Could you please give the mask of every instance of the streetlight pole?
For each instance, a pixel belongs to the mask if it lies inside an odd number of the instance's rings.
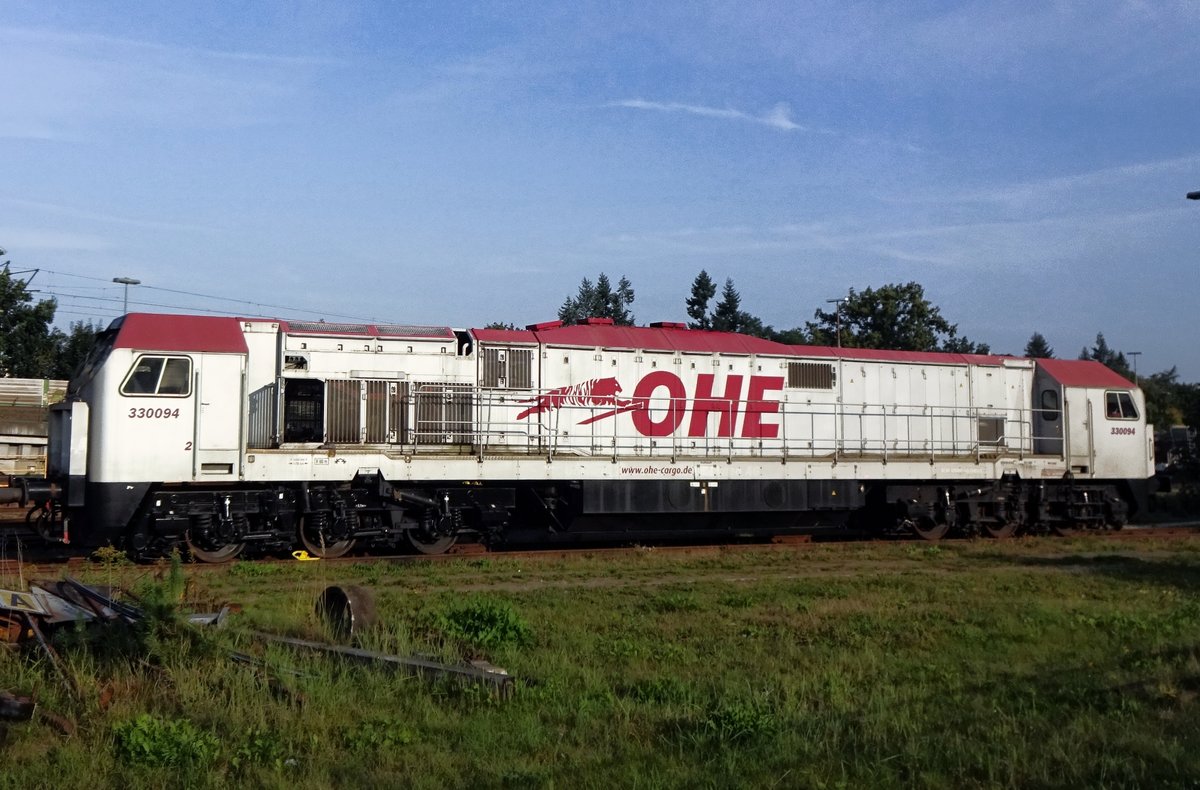
[[[1137,357],[1144,353],[1140,351],[1132,351],[1130,352],[1126,352],[1126,356],[1131,357],[1133,364],[1133,371],[1135,382],[1133,383],[1138,384],[1137,363]]]
[[[114,277],[112,282],[124,285],[124,291],[123,314],[128,314],[128,290],[130,285],[137,285],[142,284],[140,280],[134,278],[124,277]]]
[[[846,301],[846,298],[842,298],[826,299],[826,303],[835,303],[836,344],[837,348],[841,349],[841,342],[840,329],[841,325],[840,318],[840,306],[842,302]]]

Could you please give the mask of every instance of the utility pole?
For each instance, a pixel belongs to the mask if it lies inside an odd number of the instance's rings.
[[[840,306],[846,300],[845,296],[841,298],[827,299],[826,303],[835,303],[836,347],[841,349],[841,337],[840,332],[841,328],[840,315]]]
[[[128,290],[130,285],[137,285],[142,284],[140,280],[134,278],[124,277],[114,277],[113,282],[124,286],[123,314],[128,314]]]
[[[1125,352],[1127,356],[1132,358],[1134,379],[1134,383],[1138,384],[1137,363],[1137,357],[1144,353],[1140,351],[1132,351],[1130,352]]]

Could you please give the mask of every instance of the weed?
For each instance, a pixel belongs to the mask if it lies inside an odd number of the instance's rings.
[[[482,598],[476,598],[459,607],[440,613],[436,617],[436,627],[448,637],[480,649],[491,649],[528,644],[531,638],[531,630],[525,621],[508,602]]]
[[[660,676],[635,682],[623,690],[623,695],[639,702],[663,705],[672,705],[689,706],[695,704],[697,693],[694,687],[674,677],[668,676]]]
[[[759,603],[759,599],[756,596],[746,592],[734,592],[723,595],[718,599],[718,603],[722,606],[738,609],[752,607]]]
[[[238,770],[255,766],[272,768],[278,771],[284,767],[287,756],[287,745],[278,731],[262,727],[253,727],[237,736],[237,747],[229,761],[232,768]]]
[[[414,736],[405,724],[395,719],[371,719],[359,723],[356,727],[343,734],[342,741],[347,750],[358,755],[362,755],[407,745],[413,742]]]
[[[722,700],[709,706],[704,715],[701,725],[702,732],[713,739],[724,742],[729,742],[753,739],[773,733],[778,725],[778,717],[764,699],[760,700]]]
[[[283,570],[285,566],[256,562],[237,561],[227,571],[228,575],[235,578],[246,579],[269,577],[279,575]]]
[[[106,545],[98,548],[91,554],[91,559],[105,569],[111,569],[133,565],[126,552],[110,545]]]
[[[695,595],[689,592],[668,592],[660,595],[653,599],[652,606],[657,610],[665,613],[699,611],[701,606]]]
[[[219,742],[216,736],[198,728],[187,719],[163,719],[147,714],[141,714],[135,718],[116,724],[113,729],[118,757],[127,763],[152,767],[186,767],[195,768],[206,767],[215,761],[219,751]]]

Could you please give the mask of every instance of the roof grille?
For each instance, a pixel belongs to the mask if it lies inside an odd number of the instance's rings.
[[[449,328],[443,327],[417,326],[413,325],[377,325],[377,329],[380,336],[419,337],[452,337],[452,332]]]
[[[293,322],[288,323],[289,331],[296,332],[321,333],[354,334],[366,335],[370,333],[368,325],[319,322]]]

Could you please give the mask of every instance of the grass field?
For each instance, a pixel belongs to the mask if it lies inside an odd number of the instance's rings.
[[[0,688],[36,693],[44,707],[78,724],[70,738],[43,720],[8,728],[0,787],[264,786],[277,787],[962,787],[1197,786],[1200,769],[1200,537],[1149,541],[1041,540],[833,545],[681,554],[652,550],[621,556],[580,554],[569,558],[469,558],[433,564],[236,564],[221,570],[184,568],[183,600],[194,609],[234,600],[244,610],[215,638],[162,617],[138,633],[60,634],[59,644],[80,692],[74,694],[37,655],[0,651]],[[499,700],[480,688],[413,678],[274,648],[264,651],[243,634],[251,628],[318,637],[311,606],[318,591],[331,582],[372,586],[384,625],[366,639],[371,647],[450,660],[484,657],[520,678],[515,697]],[[166,568],[90,565],[84,578],[141,589],[155,608],[181,591],[146,577]],[[230,647],[261,655],[266,666],[237,665],[227,658]]]

